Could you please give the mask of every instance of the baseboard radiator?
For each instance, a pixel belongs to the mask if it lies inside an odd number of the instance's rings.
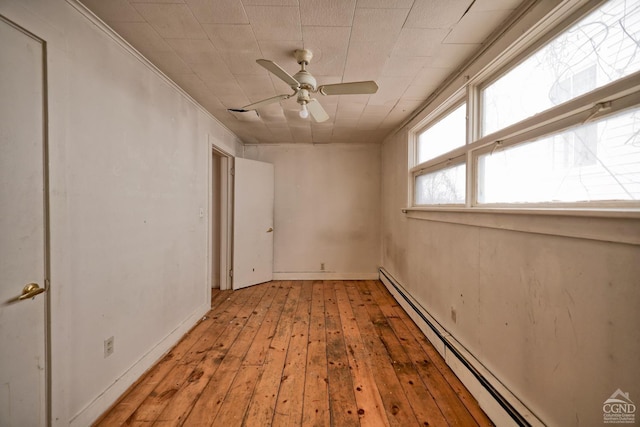
[[[468,351],[401,286],[390,273],[383,268],[379,268],[379,279],[419,327],[434,346],[461,381],[478,401],[482,408],[497,426],[544,426],[545,424],[539,419]]]

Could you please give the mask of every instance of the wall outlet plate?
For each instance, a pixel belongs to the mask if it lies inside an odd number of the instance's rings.
[[[114,337],[112,336],[104,340],[104,359],[114,353]]]

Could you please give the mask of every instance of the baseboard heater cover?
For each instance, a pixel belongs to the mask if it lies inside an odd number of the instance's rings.
[[[471,387],[464,378],[460,378],[478,401],[490,418],[499,425],[497,418],[507,421],[506,423],[524,427],[539,426],[545,425],[521,402],[511,393],[465,349],[451,335],[447,333],[427,311],[419,305],[401,285],[383,268],[379,268],[379,278],[392,294],[396,294],[403,300],[397,300],[406,310],[410,309],[430,330],[437,338],[448,352],[455,356],[456,361],[477,381],[485,395],[489,395],[497,405],[489,405],[500,409],[496,411],[486,406],[486,400],[473,391],[479,387]],[[451,365],[452,361],[443,354],[447,364]]]

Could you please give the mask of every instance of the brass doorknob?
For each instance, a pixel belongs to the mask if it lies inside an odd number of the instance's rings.
[[[24,300],[32,298],[41,293],[45,292],[45,288],[40,288],[38,284],[34,283],[28,283],[23,289],[22,293],[18,298],[18,300]]]

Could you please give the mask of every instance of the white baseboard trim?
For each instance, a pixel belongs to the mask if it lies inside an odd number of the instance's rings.
[[[379,278],[391,294],[423,332],[428,339],[442,356],[447,364],[470,392],[476,399],[481,407],[496,426],[526,426],[545,427],[544,423],[539,419],[508,389],[488,370],[475,357],[413,298],[386,270],[380,267]]]
[[[70,427],[84,427],[90,425],[99,417],[139,378],[177,343],[211,308],[210,304],[204,304],[200,306],[188,317],[143,356],[121,376],[114,381],[110,386],[79,412],[70,419]]]
[[[372,273],[351,273],[329,272],[273,272],[273,280],[378,280],[379,276],[378,272]]]

